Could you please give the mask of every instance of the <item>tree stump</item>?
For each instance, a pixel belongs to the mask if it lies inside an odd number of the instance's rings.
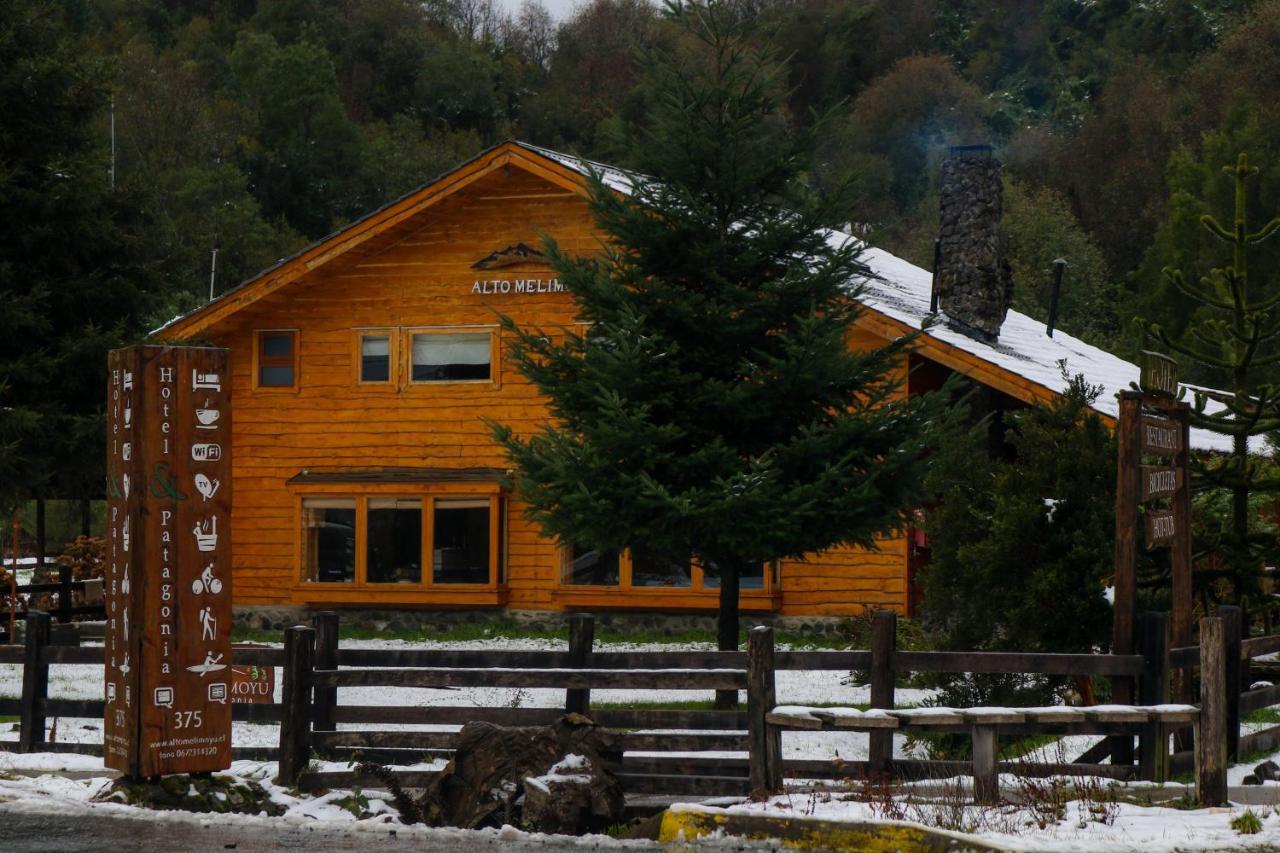
[[[419,820],[430,825],[475,828],[490,826],[534,824],[544,831],[578,834],[622,822],[623,793],[613,770],[621,761],[620,738],[582,715],[568,714],[547,727],[505,727],[485,722],[473,722],[462,727],[453,759],[409,810],[406,799],[397,798],[405,822]],[[530,810],[529,790],[534,791]]]

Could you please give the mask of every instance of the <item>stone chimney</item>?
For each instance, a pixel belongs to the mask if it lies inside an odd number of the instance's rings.
[[[1001,163],[995,159],[989,145],[953,147],[941,170],[940,213],[938,260],[934,272],[934,285],[940,308],[945,313],[948,325],[969,336],[993,344],[1012,302],[1012,280],[1010,268],[1005,258],[1001,228],[1002,206]]]

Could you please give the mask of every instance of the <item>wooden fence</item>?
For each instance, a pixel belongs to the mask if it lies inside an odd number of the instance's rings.
[[[1205,713],[1222,715],[1223,747],[1250,750],[1280,741],[1280,726],[1240,739],[1239,715],[1280,702],[1280,687],[1244,691],[1250,658],[1280,650],[1280,637],[1240,639],[1238,614],[1225,607],[1207,636],[1221,636],[1221,673],[1209,665],[1203,646],[1169,649],[1167,614],[1142,614],[1138,655],[909,651],[896,648],[896,617],[888,612],[875,616],[869,650],[777,651],[769,629],[752,631],[747,652],[619,652],[594,650],[592,617],[570,615],[568,651],[388,650],[340,648],[336,613],[316,613],[311,627],[286,628],[284,649],[234,649],[233,664],[283,667],[281,704],[234,704],[233,720],[281,724],[279,748],[235,748],[235,758],[279,759],[281,779],[309,788],[371,783],[353,771],[318,773],[307,771],[312,756],[403,765],[450,754],[457,740],[457,731],[387,730],[379,725],[454,726],[481,720],[506,725],[542,725],[569,711],[587,714],[600,725],[622,731],[627,754],[619,771],[627,792],[693,795],[740,795],[785,778],[824,779],[883,774],[904,778],[970,773],[972,763],[894,760],[891,730],[871,729],[868,761],[790,760],[781,758],[781,728],[767,719],[776,709],[773,683],[779,671],[868,671],[873,709],[893,710],[895,683],[904,672],[944,672],[1075,675],[1132,680],[1141,706],[1168,704],[1173,677],[1180,670],[1210,670]],[[1067,773],[1157,779],[1196,766],[1217,773],[1227,760],[1163,750],[1170,731],[1197,721],[1086,719],[1068,727],[1025,716],[997,724],[991,739],[1035,734],[1090,733],[1113,736],[1113,742],[1076,762],[1014,762],[995,765],[1002,770],[1032,775]],[[48,699],[48,668],[61,664],[102,664],[103,648],[51,645],[48,615],[32,611],[23,647],[0,647],[0,662],[25,665],[21,699],[0,699],[0,714],[16,714],[22,719],[18,750],[93,751],[80,745],[42,743],[48,717],[102,717],[102,701]],[[552,708],[340,704],[337,688],[354,686],[416,688],[487,687],[563,689],[564,705]],[[592,707],[592,689],[659,690],[672,693],[731,689],[747,691],[747,708],[729,711]],[[954,729],[936,725],[931,731],[974,731],[968,722],[953,721]],[[422,784],[431,772],[408,774],[406,784]],[[1107,751],[1121,763],[1098,764]],[[1195,743],[1209,745],[1218,737],[1201,736]]]
[[[57,594],[57,607],[50,610],[60,624],[71,623],[75,617],[90,616],[105,618],[105,606],[102,602],[101,579],[87,580],[73,580],[71,566],[58,564],[59,580],[55,582],[23,584],[14,586],[0,585],[0,645],[14,643],[14,638],[10,636],[10,622],[25,621],[28,612],[26,596],[42,594]],[[73,592],[86,592],[86,588],[96,586],[98,604],[74,605]],[[13,598],[17,596],[17,607],[13,608]]]

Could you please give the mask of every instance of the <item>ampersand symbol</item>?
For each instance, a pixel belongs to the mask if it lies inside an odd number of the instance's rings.
[[[154,467],[150,482],[150,489],[152,496],[159,498],[169,498],[175,500],[184,500],[188,497],[178,489],[176,480],[171,473],[167,462],[159,462]]]

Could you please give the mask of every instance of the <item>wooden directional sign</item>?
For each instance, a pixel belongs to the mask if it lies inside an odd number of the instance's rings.
[[[230,766],[231,744],[230,408],[227,350],[211,348],[140,346],[110,353],[108,385],[108,540],[104,755],[106,765],[134,777],[221,770]]]
[[[1143,414],[1140,418],[1140,449],[1142,454],[1171,457],[1182,450],[1182,429],[1178,423],[1170,419],[1152,415]]]
[[[1140,387],[1144,393],[1164,397],[1176,397],[1178,388],[1176,361],[1162,354],[1144,350],[1140,354]]]
[[[1144,502],[1173,496],[1182,485],[1182,472],[1179,467],[1149,466],[1143,465],[1141,469],[1140,480],[1140,500]]]
[[[1137,560],[1140,511],[1146,548],[1170,548],[1171,642],[1176,646],[1190,646],[1192,605],[1191,586],[1190,486],[1188,474],[1190,404],[1176,401],[1178,389],[1176,362],[1163,354],[1143,351],[1140,361],[1140,391],[1122,391],[1118,396],[1115,561],[1112,652],[1129,655],[1135,648],[1137,616]],[[1129,679],[1113,679],[1113,701],[1124,703],[1134,701],[1133,684]],[[1132,761],[1132,739],[1120,739],[1113,742],[1112,763],[1127,763]],[[1175,680],[1174,693],[1181,701],[1189,701],[1189,682]]]
[[[1160,510],[1149,510],[1144,514],[1147,549],[1171,546],[1177,533],[1174,511],[1170,509],[1162,509]]]

